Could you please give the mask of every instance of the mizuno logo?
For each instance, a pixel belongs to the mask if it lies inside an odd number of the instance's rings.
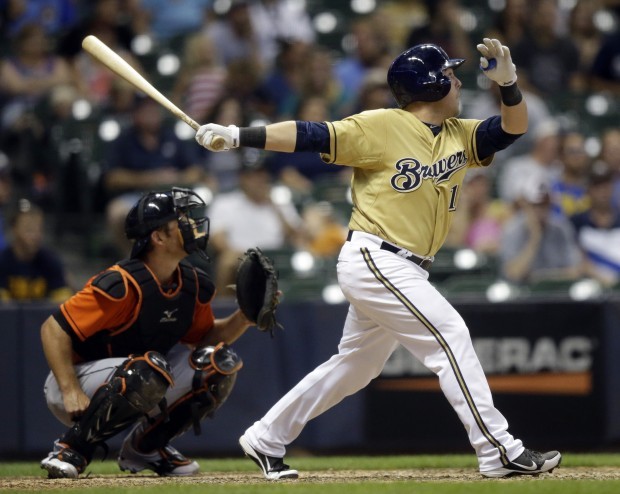
[[[178,311],[178,307],[177,309],[169,310],[164,310],[163,312],[164,316],[160,319],[160,322],[176,322],[177,320],[175,316],[174,318],[174,314]]]

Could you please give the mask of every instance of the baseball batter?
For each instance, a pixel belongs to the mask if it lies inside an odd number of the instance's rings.
[[[486,76],[501,86],[501,114],[482,121],[458,119],[461,83],[454,72],[465,60],[449,58],[443,49],[433,44],[416,45],[395,58],[388,71],[388,82],[399,108],[364,112],[336,122],[284,122],[257,128],[224,127],[214,124],[203,125],[196,134],[197,141],[209,150],[214,136],[222,136],[226,142],[224,150],[239,146],[249,146],[284,152],[318,151],[326,162],[355,168],[352,180],[353,207],[348,238],[341,251],[337,268],[339,283],[350,305],[337,353],[305,377],[239,438],[244,452],[259,465],[267,479],[297,478],[298,473],[283,462],[287,446],[298,436],[307,422],[362,388],[380,373],[387,359],[399,344],[403,346],[438,376],[441,389],[463,423],[479,461],[479,471],[487,477],[548,472],[560,464],[561,456],[557,451],[540,453],[524,448],[522,442],[509,434],[507,421],[493,405],[492,396],[463,318],[428,281],[428,270],[446,238],[468,168],[490,165],[495,152],[506,147],[527,131],[527,107],[516,83],[517,73],[508,49],[495,39],[485,39],[477,46],[481,54],[480,66]]]

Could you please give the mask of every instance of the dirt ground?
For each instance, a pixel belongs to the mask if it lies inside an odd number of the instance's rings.
[[[0,489],[25,489],[39,491],[80,489],[105,486],[127,488],[140,486],[159,485],[167,483],[180,485],[189,484],[259,484],[267,482],[259,473],[231,473],[211,472],[188,478],[161,478],[154,475],[91,475],[77,480],[65,479],[48,480],[42,475],[38,477],[4,478],[0,479]],[[309,471],[301,472],[299,480],[289,480],[284,482],[317,484],[326,483],[346,483],[372,481],[381,482],[488,482],[493,480],[485,479],[472,469],[413,469],[409,470],[374,471],[370,470]],[[544,477],[550,475],[557,480],[620,480],[620,467],[579,467],[577,468],[558,468],[551,474],[543,474]],[[498,480],[503,482],[522,481],[532,481],[531,477],[524,476]]]

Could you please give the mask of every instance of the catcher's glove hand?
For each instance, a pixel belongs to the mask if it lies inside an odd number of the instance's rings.
[[[250,248],[244,254],[240,261],[236,277],[236,295],[239,306],[244,315],[255,324],[260,331],[270,332],[273,338],[273,332],[276,327],[282,327],[276,322],[275,312],[279,299],[277,274],[271,259],[264,255],[259,248]]]

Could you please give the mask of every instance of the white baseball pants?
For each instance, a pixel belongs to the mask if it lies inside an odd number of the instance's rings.
[[[437,376],[442,390],[463,424],[478,458],[480,471],[492,470],[519,456],[524,448],[521,441],[515,438],[507,431],[508,425],[504,417],[494,406],[489,386],[473,347],[468,329],[463,319],[444,297],[428,281],[429,273],[410,261],[396,254],[380,249],[381,239],[367,233],[354,232],[353,238],[342,247],[337,268],[339,283],[350,305],[337,353],[306,376],[268,411],[265,416],[246,430],[245,436],[253,447],[267,456],[284,457],[287,445],[298,437],[306,423],[362,388],[379,375],[391,353],[401,344]]]

